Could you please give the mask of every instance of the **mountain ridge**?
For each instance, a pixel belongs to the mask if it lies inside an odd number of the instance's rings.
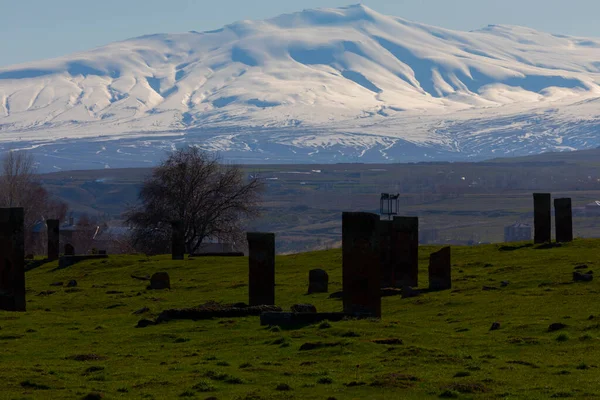
[[[108,167],[146,165],[176,145],[195,144],[245,162],[401,161],[482,159],[503,155],[524,155],[553,150],[570,150],[599,146],[600,140],[593,134],[599,124],[596,108],[600,98],[600,39],[554,35],[523,27],[492,25],[472,32],[459,32],[383,15],[359,4],[341,8],[306,10],[261,21],[239,21],[214,31],[145,35],[59,58],[0,68],[0,149],[28,148],[45,155],[60,154],[59,170],[69,163],[91,163]],[[68,155],[62,148],[79,149],[81,156]]]

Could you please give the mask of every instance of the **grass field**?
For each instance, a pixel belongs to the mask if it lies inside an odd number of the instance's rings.
[[[196,321],[177,321],[136,329],[138,320],[155,316],[164,309],[195,306],[211,300],[229,303],[247,301],[247,258],[225,259],[213,258],[173,261],[168,257],[116,256],[55,271],[57,263],[49,263],[27,273],[28,312],[24,313],[0,312],[0,399],[118,399],[122,398],[157,399],[186,398],[211,399],[355,399],[494,398],[499,399],[600,398],[599,372],[600,356],[600,282],[571,283],[574,267],[585,263],[591,271],[599,268],[600,240],[578,240],[562,247],[538,248],[527,244],[453,247],[453,290],[424,294],[414,298],[384,297],[382,320],[332,322],[291,330],[260,326],[258,317]],[[341,289],[341,250],[328,251],[277,257],[276,303],[285,309],[296,303],[313,303],[319,311],[341,311],[341,300],[328,299],[328,294],[305,295],[309,269],[324,268],[330,275],[330,293]],[[172,290],[146,291],[146,283],[130,277],[159,271],[170,273]],[[420,247],[420,287],[427,287],[427,255],[440,247]],[[377,339],[401,339],[403,344],[391,345],[375,343]],[[304,343],[320,343],[324,346],[314,350],[299,350]],[[551,333],[547,327],[556,322],[567,326]],[[142,316],[131,313],[146,306],[151,310]],[[67,281],[77,279],[77,288],[66,288]],[[502,324],[499,330],[489,331],[493,322]],[[65,288],[50,284],[63,281]]]

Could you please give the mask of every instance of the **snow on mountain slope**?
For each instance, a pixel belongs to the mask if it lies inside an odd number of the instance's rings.
[[[600,40],[553,35],[520,27],[492,26],[473,32],[458,32],[382,15],[360,4],[337,9],[308,10],[263,21],[240,21],[213,32],[151,35],[115,43],[75,55],[0,69],[0,147],[5,148],[28,147],[55,159],[58,167],[121,166],[152,163],[168,149],[183,143],[193,143],[245,162],[402,161],[473,158],[478,159],[501,154],[527,154],[548,150],[586,148],[600,145],[598,106],[600,102]]]

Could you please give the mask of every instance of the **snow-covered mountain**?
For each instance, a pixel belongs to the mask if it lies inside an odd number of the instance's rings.
[[[216,31],[144,36],[56,59],[0,68],[0,146],[4,148],[32,148],[59,169],[145,165],[156,161],[169,149],[184,143],[196,144],[242,162],[363,162],[474,159],[600,146],[600,39],[560,36],[512,26],[491,26],[472,32],[457,32],[383,15],[364,6],[356,5],[343,8],[308,10],[263,21],[240,21]]]

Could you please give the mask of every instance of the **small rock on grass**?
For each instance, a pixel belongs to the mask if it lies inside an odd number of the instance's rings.
[[[147,319],[143,319],[139,321],[136,327],[141,328],[143,328],[152,325],[154,325],[157,324],[153,321]]]
[[[67,285],[67,287],[76,287],[78,284],[76,280],[70,280]]]
[[[151,310],[147,307],[143,307],[143,308],[137,310],[133,312],[133,314],[138,315],[142,314],[146,312],[148,312]]]
[[[490,331],[494,331],[500,329],[500,325],[501,326],[499,322],[494,322],[491,327],[490,330]]]
[[[585,274],[575,271],[577,272],[573,272],[573,281],[578,282],[589,282],[593,280],[593,275],[591,274]]]
[[[552,323],[548,328],[548,332],[554,332],[563,329],[567,327],[568,326],[562,323]]]

